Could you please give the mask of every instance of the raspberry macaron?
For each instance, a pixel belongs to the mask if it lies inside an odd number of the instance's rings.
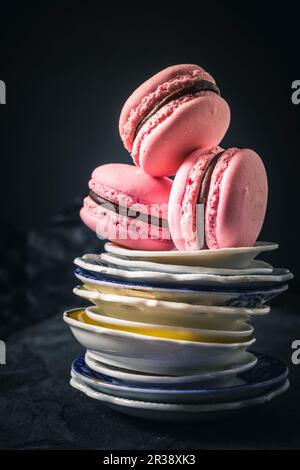
[[[119,123],[120,135],[125,147],[131,154],[136,165],[141,167],[145,172],[153,176],[168,176],[175,175],[183,160],[194,150],[200,148],[210,148],[219,144],[228,129],[230,118],[230,110],[228,104],[220,95],[220,91],[211,75],[197,65],[189,64],[182,64],[169,67],[158,73],[141,85],[127,100],[121,112]]]
[[[253,150],[232,148],[224,150],[219,147],[215,147],[209,150],[197,150],[191,153],[183,163],[176,175],[170,194],[168,217],[170,230],[176,249],[190,251],[205,248],[213,249],[233,247],[247,247],[255,244],[263,223],[267,204],[268,186],[266,172],[262,160]]]
[[[168,250],[174,247],[168,227],[168,203],[172,180],[165,178],[154,178],[146,174],[139,168],[132,165],[113,163],[100,166],[93,171],[89,184],[89,194],[84,200],[80,215],[83,222],[101,238],[105,238],[111,241],[128,248],[140,250]]]

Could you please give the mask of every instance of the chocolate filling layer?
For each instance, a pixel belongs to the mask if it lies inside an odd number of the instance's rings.
[[[205,216],[206,206],[210,186],[212,174],[219,159],[223,154],[224,150],[215,155],[211,160],[208,165],[203,176],[202,181],[199,192],[198,200],[198,204],[203,204],[204,206],[204,214]],[[205,230],[204,232],[204,238],[205,236]],[[206,245],[206,240],[205,243]]]
[[[195,83],[185,86],[178,90],[174,91],[165,97],[150,110],[139,122],[135,130],[134,139],[138,133],[141,128],[145,123],[148,120],[160,109],[165,105],[172,101],[180,98],[186,95],[195,94],[202,91],[210,91],[219,95],[220,95],[220,91],[218,87],[213,83],[209,81],[205,80],[200,80]]]
[[[146,214],[136,211],[124,206],[121,206],[106,199],[101,197],[91,190],[89,193],[89,197],[98,205],[109,205],[115,208],[114,212],[122,216],[129,217],[133,219],[139,218],[139,220],[158,227],[163,228],[168,228],[168,223],[166,219],[160,218]],[[111,210],[109,206],[106,209]]]
[[[198,202],[200,204],[204,204],[205,207],[206,205],[207,199],[210,186],[211,179],[213,171],[219,159],[224,152],[225,151],[221,151],[214,156],[209,163],[205,171],[202,181],[199,193]]]

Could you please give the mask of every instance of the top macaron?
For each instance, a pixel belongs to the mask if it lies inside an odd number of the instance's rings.
[[[158,73],[137,88],[127,100],[121,112],[119,123],[120,135],[125,147],[131,154],[135,164],[148,174],[154,176],[168,176],[175,175],[178,169],[186,157],[194,150],[200,148],[210,148],[219,144],[227,131],[230,120],[230,110],[226,101],[221,97],[220,92],[213,77],[198,65],[188,64],[182,64],[169,67]]]

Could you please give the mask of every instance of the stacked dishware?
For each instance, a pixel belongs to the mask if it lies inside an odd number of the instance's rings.
[[[160,71],[138,87],[126,101],[120,114],[119,125],[120,136],[135,165],[112,163],[98,166],[92,173],[80,213],[83,223],[100,238],[109,240],[103,254],[87,254],[75,260],[75,276],[82,283],[74,289],[75,294],[94,305],[66,312],[64,317],[75,337],[86,350],[85,354],[74,361],[71,370],[71,385],[88,396],[124,413],[155,419],[184,420],[213,416],[267,402],[288,389],[287,368],[279,360],[252,351],[255,340],[252,319],[269,313],[269,301],[285,291],[292,276],[288,270],[275,268],[256,258],[259,253],[276,249],[277,244],[256,242],[263,224],[267,205],[268,187],[267,175],[262,159],[253,149],[232,147],[225,149],[219,145],[230,123],[230,110],[212,76],[200,66],[193,64],[179,64]]]
[[[286,269],[273,268],[269,263],[255,259],[260,253],[276,249],[277,244],[258,242],[253,247],[184,251],[144,251],[127,249],[112,243],[105,243],[105,253],[85,255],[75,259],[75,276],[82,283],[74,288],[74,293],[92,304],[84,308],[66,311],[64,317],[78,342],[86,349],[85,353],[73,362],[71,370],[71,385],[88,396],[124,413],[153,419],[172,420],[190,420],[213,416],[267,402],[289,388],[287,367],[280,361],[264,354],[253,352],[255,338],[251,319],[270,313],[268,302],[288,288],[287,282],[294,276]]]

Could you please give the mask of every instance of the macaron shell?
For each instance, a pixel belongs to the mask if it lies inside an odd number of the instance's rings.
[[[147,174],[157,177],[175,175],[178,169],[187,155],[197,148],[210,148],[219,144],[226,132],[228,128],[230,120],[230,110],[226,101],[218,95],[213,93],[204,93],[206,94],[185,101],[178,105],[173,101],[161,109],[155,116],[157,123],[153,124],[153,120],[147,121],[138,134],[133,149],[133,158]],[[163,109],[173,105],[174,109],[167,113],[167,117],[160,119],[160,116],[167,110]]]
[[[170,195],[168,217],[169,227],[174,244],[178,250],[188,251],[197,250],[201,248],[198,241],[196,231],[196,212],[202,180],[208,165],[215,155],[222,151],[221,147],[217,146],[209,150],[199,149],[191,153],[184,161],[178,171],[174,180]]]
[[[133,215],[140,213],[150,215],[167,220],[168,214],[168,203],[169,195],[172,184],[172,180],[164,178],[154,178],[144,173],[138,168],[133,166],[118,164],[112,164],[110,165],[104,165],[105,168],[100,167],[95,170],[89,183],[89,189],[102,198],[113,204],[130,209]]]
[[[172,185],[172,180],[165,178],[154,178],[146,174],[139,168],[132,165],[114,163],[100,166],[95,169],[89,182],[89,189],[98,196],[108,202],[97,203],[94,197],[87,196],[84,200],[80,215],[84,223],[100,237],[105,238],[128,248],[150,250],[165,250],[173,248],[169,230],[164,226],[159,228],[156,218],[167,220],[169,195]],[[150,224],[147,220],[141,220],[140,214],[154,217]],[[126,211],[131,210],[130,216]]]
[[[119,204],[121,200],[126,199],[126,206],[131,208],[133,204],[141,204],[148,205],[168,203],[169,195],[172,185],[172,180],[165,178],[153,178],[146,174],[139,168],[133,165],[115,163],[98,166],[93,172],[89,185],[90,189],[99,195],[111,201]]]
[[[209,248],[244,247],[254,245],[257,239],[263,223],[267,205],[268,185],[266,172],[262,161],[256,153],[249,149],[230,149],[222,155],[213,172],[208,198],[205,221],[206,231],[206,242]]]
[[[143,83],[132,93],[125,103],[120,114],[119,127],[120,135],[127,150],[131,152],[136,127],[141,118],[146,114],[151,107],[171,92],[187,83],[191,83],[200,77],[213,83],[215,83],[213,78],[204,69],[197,65],[193,64],[178,64],[180,65],[171,66],[159,72]]]

